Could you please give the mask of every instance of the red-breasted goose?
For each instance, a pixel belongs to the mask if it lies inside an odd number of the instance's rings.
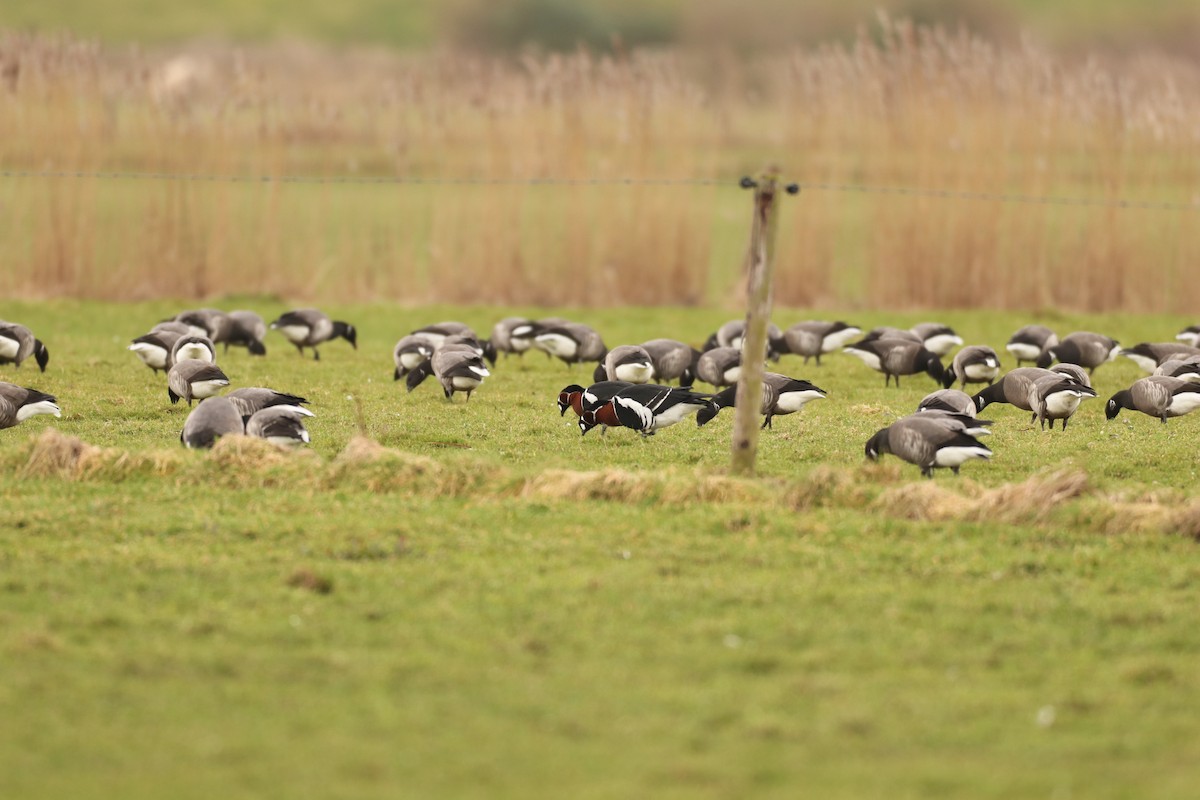
[[[1173,358],[1190,357],[1200,356],[1200,349],[1189,345],[1175,342],[1152,343],[1142,342],[1130,348],[1122,349],[1119,354],[1128,358],[1135,363],[1146,373],[1153,374],[1162,363]]]
[[[890,426],[879,431],[866,442],[865,456],[875,462],[883,455],[889,453],[919,467],[923,476],[931,479],[935,468],[949,468],[956,475],[964,462],[974,459],[989,459],[993,452],[967,433],[955,430],[938,420],[931,419],[929,414],[916,414],[902,418]]]
[[[686,389],[650,384],[643,384],[629,387],[617,393],[612,399],[593,410],[584,411],[579,420],[579,426],[583,434],[596,425],[631,428],[644,436],[652,435],[657,431],[678,423],[689,415],[696,413],[707,405],[712,396],[699,394]]]
[[[1181,416],[1200,408],[1200,384],[1164,376],[1152,376],[1136,380],[1129,389],[1117,392],[1107,401],[1106,416],[1110,421],[1117,416],[1122,408],[1139,411],[1147,415],[1158,418],[1165,424],[1168,418]]]
[[[190,449],[204,449],[211,448],[219,437],[231,435],[243,435],[245,431],[245,423],[235,404],[225,397],[214,397],[201,403],[189,413],[180,435],[181,444]]]
[[[991,347],[977,345],[965,347],[956,354],[950,367],[946,372],[943,383],[946,388],[950,388],[957,380],[964,389],[967,383],[986,383],[991,386],[1001,371],[999,357]]]
[[[808,365],[810,358],[815,358],[817,366],[821,364],[821,356],[839,350],[861,334],[861,329],[843,321],[804,321],[789,327],[783,334],[788,352],[804,357],[804,363]]]
[[[203,400],[213,396],[230,383],[229,379],[215,364],[193,359],[185,359],[175,363],[168,372],[168,395],[172,404],[176,404],[180,399],[185,399],[190,407],[194,400]]]
[[[61,411],[54,396],[35,389],[23,387],[8,382],[0,382],[0,429],[10,428],[34,416],[41,415],[51,415],[61,418]]]
[[[338,337],[344,338],[356,349],[357,332],[354,326],[344,321],[334,321],[321,311],[314,309],[300,309],[287,312],[271,323],[270,328],[278,331],[294,345],[303,357],[305,346],[313,350],[314,360],[319,360],[320,356],[317,346]]]
[[[885,374],[885,387],[894,377],[898,388],[900,376],[924,373],[940,384],[943,382],[945,371],[937,356],[920,343],[904,339],[883,339],[863,341],[847,346],[844,351],[862,360],[868,367]]]
[[[1028,325],[1017,330],[1011,337],[1006,346],[1006,350],[1016,358],[1018,368],[1025,362],[1036,362],[1046,349],[1056,346],[1059,342],[1057,335],[1048,327],[1040,325]]]
[[[0,364],[13,363],[19,368],[23,361],[33,355],[40,371],[44,373],[50,357],[49,351],[41,341],[35,337],[32,331],[27,327],[17,323],[0,321]]]
[[[1109,337],[1093,332],[1075,332],[1066,336],[1055,346],[1046,348],[1036,362],[1038,367],[1047,368],[1056,360],[1061,362],[1076,364],[1092,372],[1099,366],[1115,359],[1120,350],[1119,342]]]
[[[621,391],[634,384],[622,381],[606,381],[594,383],[586,389],[578,384],[572,384],[565,387],[560,391],[558,398],[558,405],[561,416],[565,415],[565,411],[569,408],[573,409],[578,416],[587,410],[593,410],[610,399]]]

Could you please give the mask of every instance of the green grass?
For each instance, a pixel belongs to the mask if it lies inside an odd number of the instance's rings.
[[[864,467],[862,442],[934,387],[926,378],[908,378],[897,392],[848,356],[832,356],[820,370],[786,358],[781,371],[810,378],[832,395],[763,435],[760,482],[736,483],[710,502],[671,500],[723,471],[731,422],[724,415],[702,430],[685,423],[644,442],[619,430],[583,438],[552,407],[559,387],[584,375],[537,356],[502,363],[470,403],[447,404],[432,384],[409,395],[390,380],[390,345],[418,324],[456,317],[486,330],[506,309],[358,307],[329,309],[360,327],[360,349],[330,343],[319,362],[301,360],[272,333],[265,360],[234,352],[220,362],[238,385],[265,384],[311,397],[315,454],[232,475],[237,455],[184,453],[176,442],[187,408],[169,406],[163,384],[122,347],[174,306],[55,303],[4,304],[0,317],[28,322],[52,349],[48,373],[0,367],[0,376],[57,393],[65,413],[0,432],[0,709],[0,796],[11,797],[674,797],[1188,797],[1195,793],[1200,636],[1193,621],[1200,585],[1193,538],[1122,523],[1113,502],[1187,502],[1194,498],[1196,418],[1159,422],[1126,414],[1109,424],[1093,400],[1065,433],[1038,433],[1012,408],[995,412],[994,460],[933,481],[948,496],[967,496],[1059,469],[1087,471],[1091,490],[1019,525],[997,520],[918,522],[889,499],[927,488],[911,466]],[[137,457],[163,450],[158,466],[115,462],[86,478],[32,477],[24,468],[33,438],[48,427]],[[697,341],[730,315],[718,310],[633,309],[579,312],[614,344],[666,334]],[[660,488],[610,501],[564,499],[535,486],[553,470],[616,469]],[[973,343],[999,345],[1031,316],[960,313],[854,315],[861,326],[943,318]],[[1074,316],[1037,314],[1058,330],[1104,330],[1127,342],[1168,339],[1190,319]],[[356,400],[369,436],[407,455],[347,466],[335,459],[358,430]],[[1111,364],[1096,373],[1102,399],[1139,376],[1132,364]],[[243,297],[219,304],[275,313],[283,304]],[[809,314],[783,310],[774,318],[788,324]]]

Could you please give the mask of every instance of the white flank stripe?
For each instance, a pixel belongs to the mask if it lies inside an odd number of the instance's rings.
[[[822,342],[821,351],[825,353],[833,352],[841,348],[861,334],[861,329],[855,327],[851,327],[825,337]]]
[[[0,358],[15,360],[19,346],[16,340],[5,337],[0,337]]]
[[[881,370],[880,360],[878,356],[871,352],[848,347],[844,352],[852,355],[858,358],[865,364],[872,369],[877,371]]]
[[[1041,353],[1041,349],[1033,345],[1022,343],[1011,343],[1006,346],[1007,351],[1011,353],[1017,358],[1024,361],[1035,361]]]
[[[653,376],[653,369],[650,364],[642,363],[636,364],[626,364],[617,367],[615,371],[617,380],[625,381],[630,383],[641,384],[647,383]]]
[[[1191,412],[1200,406],[1200,393],[1194,392],[1185,392],[1173,396],[1171,402],[1168,407],[1168,410],[1177,416],[1183,415]]]
[[[776,404],[777,411],[792,413],[796,412],[802,409],[805,404],[813,400],[821,399],[825,399],[825,395],[815,391],[809,390],[802,391],[791,391],[780,395]]]
[[[1156,370],[1158,366],[1157,362],[1152,358],[1139,354],[1126,352],[1124,355],[1132,361],[1137,364],[1140,369],[1149,374],[1153,374]]]
[[[938,450],[935,459],[935,464],[940,467],[952,467],[959,466],[969,460],[976,458],[988,459],[992,455],[989,451],[981,447],[964,446],[966,447],[945,447]]]
[[[278,331],[294,344],[302,342],[309,336],[310,328],[306,326],[296,325],[285,325],[277,328]]]
[[[229,380],[216,380],[195,382],[191,384],[192,394],[194,398],[202,399],[214,396],[220,389],[229,385]]]
[[[570,337],[554,333],[548,333],[537,336],[535,340],[539,348],[555,356],[566,359],[573,358],[578,350],[578,344]]]
[[[463,376],[453,377],[451,381],[453,388],[461,390],[473,390],[481,385],[483,379],[474,379]]]
[[[52,415],[56,417],[61,417],[61,412],[59,407],[55,403],[48,401],[41,401],[20,407],[17,412],[17,421],[22,422],[36,415]]]

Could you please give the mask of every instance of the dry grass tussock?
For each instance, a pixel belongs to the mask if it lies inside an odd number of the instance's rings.
[[[962,481],[963,492],[952,491],[932,481],[925,481],[902,485],[883,492],[873,504],[874,508],[892,515],[915,520],[980,522],[989,521],[1013,524],[1030,524],[1042,522],[1053,512],[1064,504],[1088,494],[1090,490],[1086,472],[1063,470],[1044,475],[1035,475],[1022,482],[987,489],[969,481]]]
[[[520,497],[541,500],[568,500],[579,501],[598,500],[628,503],[657,503],[668,505],[683,503],[769,503],[770,493],[767,486],[746,480],[714,475],[636,473],[615,469],[597,471],[547,470],[527,479],[520,493]]]
[[[15,178],[0,180],[0,250],[9,295],[138,298],[257,293],[335,300],[397,300],[556,305],[683,304],[722,300],[737,281],[750,213],[746,193],[704,185],[623,185],[622,178],[733,180],[771,160],[783,164],[789,178],[813,183],[932,187],[954,191],[1197,202],[1200,182],[1200,67],[1154,56],[1069,58],[1031,46],[1002,47],[968,34],[887,21],[856,41],[744,59],[668,51],[497,58],[447,53],[419,55],[282,46],[241,49],[213,46],[176,51],[116,51],[83,40],[0,33],[6,65],[0,117],[6,169],[282,176],[295,175],[472,179],[557,178],[581,181],[564,186],[432,183],[381,186],[244,182]],[[1010,204],[931,197],[810,190],[784,203],[775,299],[791,306],[964,307],[1189,310],[1191,266],[1200,260],[1200,230],[1190,212],[1156,212],[1091,205]]]
[[[31,478],[56,478],[74,480],[118,481],[136,475],[166,476],[176,472],[183,463],[181,453],[168,451],[149,451],[134,453],[115,448],[100,448],[87,443],[76,437],[63,434],[53,428],[47,428],[39,436],[31,439],[24,454],[17,450],[14,458],[19,460],[12,464],[17,476]]]

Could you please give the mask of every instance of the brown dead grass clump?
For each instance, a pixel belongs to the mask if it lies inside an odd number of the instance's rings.
[[[318,594],[330,594],[333,590],[333,583],[331,579],[306,568],[301,568],[293,572],[286,580],[286,584],[291,587],[306,590]]]
[[[891,515],[914,520],[947,521],[992,521],[1009,524],[1026,524],[1042,522],[1056,509],[1066,502],[1078,498],[1089,491],[1087,474],[1079,471],[1062,470],[1046,475],[1036,475],[1022,482],[987,489],[965,481],[962,486],[965,492],[952,491],[930,481],[908,484],[885,491],[874,503],[874,507]]]
[[[101,449],[86,443],[79,438],[63,434],[53,428],[47,428],[32,442],[26,462],[18,472],[24,477],[45,477],[78,478],[81,468],[81,464],[96,457]]]

